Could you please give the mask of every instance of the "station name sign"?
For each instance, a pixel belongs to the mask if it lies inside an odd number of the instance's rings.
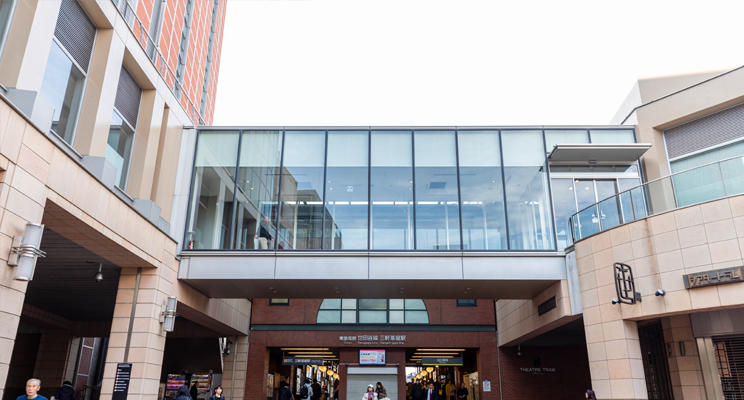
[[[404,345],[407,339],[406,335],[384,335],[362,334],[364,335],[348,336],[339,336],[339,341],[346,345]]]
[[[439,365],[448,366],[446,365],[453,366],[463,366],[463,357],[441,357],[437,358],[433,357],[423,357],[422,360],[422,365],[427,366],[441,366]]]
[[[323,365],[323,357],[283,357],[283,365]]]
[[[700,272],[692,274],[688,274],[683,276],[685,287],[687,289],[730,283],[740,282],[744,281],[743,266],[739,266],[737,267],[727,268],[715,270]]]

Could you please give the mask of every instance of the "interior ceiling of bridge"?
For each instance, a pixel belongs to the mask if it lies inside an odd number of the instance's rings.
[[[584,328],[583,317],[578,319],[522,343],[521,346],[526,347],[568,347],[581,346],[586,347],[586,341]]]
[[[46,227],[40,248],[47,253],[46,257],[38,259],[33,279],[28,285],[24,303],[73,321],[110,321],[113,315],[121,268],[96,255]],[[102,274],[104,279],[99,282],[94,279],[99,267],[99,263],[103,263]]]

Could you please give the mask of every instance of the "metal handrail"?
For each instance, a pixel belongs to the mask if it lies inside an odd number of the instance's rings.
[[[111,0],[117,11],[122,17],[132,33],[133,33],[142,49],[147,54],[148,58],[172,92],[181,106],[181,102],[184,97],[187,102],[189,107],[184,107],[192,122],[201,125],[206,125],[193,102],[182,90],[177,90],[181,85],[172,69],[168,64],[159,47],[152,39],[134,10],[128,0]]]
[[[577,242],[617,226],[680,208],[711,201],[744,193],[744,189],[738,191],[734,188],[727,185],[721,165],[730,161],[740,159],[744,160],[744,156],[736,156],[694,167],[652,180],[618,193],[582,209],[572,215],[568,221],[573,242]],[[714,195],[701,201],[680,204],[678,189],[674,183],[675,178],[693,171],[700,170],[713,165],[718,165],[716,177],[720,180],[721,184],[720,190],[724,192],[724,196]],[[606,203],[612,203],[612,199],[619,208],[611,211],[617,211],[619,223],[606,226],[601,220],[603,215],[601,204]],[[596,210],[597,223],[598,227],[594,229],[587,229],[588,234],[584,235],[582,229],[581,215],[592,209]],[[657,211],[650,200],[655,195],[671,195],[670,201],[674,205]],[[669,192],[652,188],[655,184],[666,180],[669,181]],[[626,212],[622,209],[622,200],[624,196],[629,196],[631,209]],[[635,201],[640,195],[642,200],[644,208],[642,213],[635,210],[636,205]],[[710,180],[714,184],[718,181]],[[663,196],[658,199],[664,200]]]

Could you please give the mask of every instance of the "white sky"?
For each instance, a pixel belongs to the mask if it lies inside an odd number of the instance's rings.
[[[228,0],[214,125],[496,125],[607,124],[638,78],[744,66],[743,1],[608,1],[535,1],[401,1],[252,1]]]

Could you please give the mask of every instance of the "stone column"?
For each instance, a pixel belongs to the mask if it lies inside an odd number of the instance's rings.
[[[690,318],[687,314],[661,318],[664,335],[664,340],[671,348],[671,354],[668,360],[674,398],[680,400],[697,400],[706,398],[706,391],[697,344],[693,335]],[[684,347],[684,355],[681,353]]]
[[[61,0],[25,0],[17,2],[15,11],[13,15],[7,41],[0,64],[0,82],[3,86],[39,92],[41,88],[45,70],[60,7]]]
[[[152,195],[154,173],[158,156],[165,104],[163,98],[154,90],[143,90],[136,133],[134,141],[127,189],[127,193],[134,198],[150,200]],[[176,165],[176,163],[171,163],[167,165]]]
[[[227,339],[233,342],[230,346],[231,350],[231,354],[225,354],[223,361],[223,374],[222,378],[223,396],[229,400],[240,400],[245,398],[245,394],[248,360],[248,336],[234,336]]]
[[[96,38],[95,46],[85,87],[85,93],[77,126],[74,147],[80,154],[98,157],[104,157],[105,153],[119,78],[124,57],[125,45],[114,29],[99,29]]]
[[[616,297],[614,284],[613,265],[615,258],[611,244],[619,244],[622,240],[631,241],[626,227],[620,227],[613,231],[613,243],[609,231],[576,244],[577,266],[582,297],[583,313],[592,386],[599,399],[648,399],[636,321],[623,321],[623,307],[641,307],[641,305],[612,305],[612,298]]]

